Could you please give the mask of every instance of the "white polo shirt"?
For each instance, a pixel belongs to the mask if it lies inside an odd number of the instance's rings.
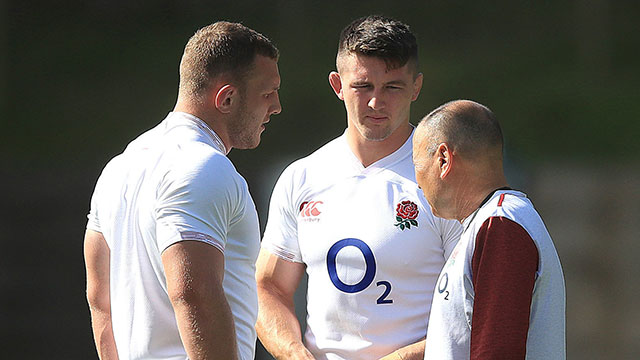
[[[124,151],[109,162],[99,178],[93,195],[87,228],[102,233],[109,245],[111,256],[110,267],[112,320],[114,335],[120,359],[186,359],[187,355],[181,342],[173,309],[168,296],[166,280],[161,259],[162,252],[172,244],[186,240],[203,241],[224,252],[225,268],[223,287],[234,318],[240,359],[253,359],[256,336],[257,301],[255,275],[255,263],[259,249],[259,228],[256,210],[245,181],[225,155],[224,146],[215,133],[201,120],[189,114],[172,112],[165,120],[130,143]]]
[[[436,279],[446,259],[459,238],[461,227],[459,223],[434,217],[415,180],[411,137],[397,151],[365,168],[351,151],[344,135],[327,144],[309,156],[293,163],[282,174],[272,194],[268,223],[261,246],[285,260],[304,263],[309,276],[307,302],[308,317],[305,344],[317,359],[375,359],[420,340],[426,335],[428,315]]]

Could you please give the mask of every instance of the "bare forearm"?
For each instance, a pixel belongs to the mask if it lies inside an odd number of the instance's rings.
[[[259,307],[260,309],[256,326],[258,337],[267,350],[277,359],[313,359],[313,357],[306,347],[303,345],[300,325],[296,317],[293,303],[285,300],[269,291],[264,289],[259,289]]]
[[[215,359],[238,359],[237,346],[234,323],[230,308],[224,296],[216,296],[215,299],[194,299],[175,301],[173,304],[181,339],[189,358],[193,360]]]
[[[109,313],[105,313],[94,309],[91,310],[92,328],[95,342],[98,355],[101,360],[118,360],[118,356],[114,337],[112,327],[111,317]]]
[[[91,230],[87,230],[85,234],[84,250],[87,280],[86,294],[91,314],[92,328],[97,351],[100,359],[105,360],[118,359],[117,349],[113,332],[111,312],[110,283],[110,250],[102,233]]]
[[[380,359],[382,360],[421,360],[424,358],[425,346],[425,341],[424,339],[420,341],[406,346],[397,350],[392,353],[385,356]]]

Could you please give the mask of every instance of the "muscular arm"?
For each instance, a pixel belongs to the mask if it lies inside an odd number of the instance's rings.
[[[385,356],[380,359],[383,360],[420,360],[424,359],[425,343],[424,339],[417,342],[406,346],[397,350],[392,353]]]
[[[499,358],[524,359],[526,354],[526,346],[533,289],[538,263],[538,252],[534,242],[524,228],[511,220],[501,217],[493,217],[486,220],[477,234],[476,245],[472,260],[473,283],[475,294],[472,323],[470,359],[495,359]]]
[[[194,360],[215,358],[224,359],[237,359],[237,347],[234,323],[230,308],[224,294],[222,285],[224,274],[224,257],[222,252],[213,246],[199,241],[182,241],[169,246],[161,255],[167,281],[168,294],[174,310],[182,342],[190,359]]]
[[[87,300],[90,308],[94,338],[98,354],[100,359],[105,360],[118,359],[117,351],[112,327],[110,295],[110,251],[105,239],[101,233],[91,230],[87,230],[85,234],[84,245],[84,251],[87,281]]]
[[[258,336],[265,347],[276,359],[314,359],[302,342],[301,328],[295,314],[293,297],[304,271],[304,264],[284,260],[263,249],[258,257],[256,274],[259,306],[259,312],[256,327]]]

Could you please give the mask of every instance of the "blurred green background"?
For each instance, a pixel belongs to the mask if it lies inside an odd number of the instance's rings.
[[[0,214],[0,283],[2,290],[0,316],[4,357],[31,359],[86,359],[95,357],[84,290],[82,240],[91,192],[102,167],[134,137],[162,120],[173,107],[177,95],[178,65],[186,40],[200,27],[221,19],[241,22],[270,37],[280,49],[282,114],[273,117],[257,150],[231,152],[230,157],[249,183],[264,228],[270,192],[283,167],[341,134],[345,126],[344,108],[328,86],[327,75],[333,69],[339,31],[352,19],[369,14],[385,14],[408,23],[418,38],[424,83],[421,95],[412,108],[412,123],[448,99],[469,98],[491,107],[501,121],[506,139],[507,173],[512,186],[525,190],[532,198],[548,226],[563,263],[567,286],[568,359],[640,358],[640,311],[634,302],[640,293],[639,231],[640,215],[640,90],[639,28],[640,2],[596,0],[551,2],[379,1],[143,1],[105,0],[52,2],[14,1],[0,2],[0,181],[5,189]]]

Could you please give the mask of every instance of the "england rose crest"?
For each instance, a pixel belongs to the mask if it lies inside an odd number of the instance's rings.
[[[418,226],[418,222],[415,219],[417,218],[419,211],[417,206],[414,202],[407,200],[397,203],[396,212],[396,219],[397,223],[393,225],[398,227],[402,230],[406,229],[404,228],[410,229],[412,225],[416,227]]]

